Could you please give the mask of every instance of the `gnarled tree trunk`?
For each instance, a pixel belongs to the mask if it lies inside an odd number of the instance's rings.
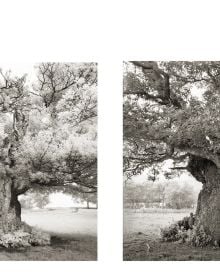
[[[212,237],[213,241],[220,242],[220,169],[217,168],[215,164],[208,160],[193,156],[192,156],[188,165],[188,169],[194,177],[198,180],[203,183],[203,187],[199,194],[197,207],[196,214],[196,221],[201,225],[203,225],[205,232]]]
[[[15,163],[14,152],[18,144],[17,133],[16,126],[19,126],[18,112],[16,111],[14,115],[14,123],[13,125],[15,130],[14,135],[14,139],[9,139],[9,137],[4,138],[3,141],[2,146],[0,150],[0,231],[5,233],[9,232],[13,232],[21,227],[21,206],[18,200],[18,194],[20,194],[27,189],[25,188],[21,189],[20,185],[23,186],[23,184],[19,184],[18,182],[19,177],[22,177],[20,173],[19,176],[16,180],[15,171]]]
[[[2,231],[5,233],[12,231],[12,232],[20,228],[21,224],[21,207],[15,190],[14,189],[14,185],[13,180],[9,177],[1,177],[0,180],[0,231]]]

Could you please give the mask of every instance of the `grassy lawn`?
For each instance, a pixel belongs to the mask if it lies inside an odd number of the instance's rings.
[[[22,214],[22,220],[33,226],[35,226],[51,234],[51,245],[48,246],[13,249],[0,248],[0,260],[15,260],[24,261],[26,260],[41,261],[89,261],[97,259],[97,223],[96,219],[97,211],[95,210],[79,209],[79,212],[74,212],[74,210],[70,208],[58,209],[23,211]]]
[[[124,260],[134,260],[138,261],[151,260],[169,261],[175,260],[179,261],[200,260],[220,260],[220,249],[216,249],[211,247],[201,248],[197,248],[184,244],[161,242],[160,239],[160,229],[171,224],[176,221],[190,214],[191,210],[173,210],[155,209],[144,212],[124,211],[124,252],[123,250]]]

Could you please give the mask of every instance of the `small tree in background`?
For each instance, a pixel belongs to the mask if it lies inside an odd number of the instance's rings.
[[[166,204],[168,208],[178,209],[189,208],[194,208],[195,206],[195,201],[196,203],[195,197],[192,191],[186,189],[183,189],[179,190],[174,190],[174,191],[169,193],[166,200]]]
[[[81,192],[77,192],[76,194],[76,192],[72,195],[74,200],[76,199],[80,201],[79,202],[83,203],[86,202],[86,208],[89,209],[90,209],[90,203],[95,204],[95,208],[97,208],[97,193],[91,193]]]

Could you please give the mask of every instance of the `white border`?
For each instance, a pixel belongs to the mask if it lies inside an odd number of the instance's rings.
[[[36,1],[24,0],[14,1],[8,0],[0,2],[1,14],[0,20],[1,28],[0,61],[13,62],[68,61],[93,61],[98,62],[99,80],[99,135],[98,139],[99,149],[99,178],[98,251],[99,262],[1,262],[0,266],[2,279],[20,278],[24,280],[29,279],[58,279],[62,278],[95,279],[112,279],[116,278],[135,279],[178,279],[195,278],[204,279],[217,277],[217,262],[122,262],[122,60],[220,60],[219,21],[219,12],[218,1],[188,1],[164,0],[106,1],[102,0],[85,1],[64,0],[60,1],[40,0]]]

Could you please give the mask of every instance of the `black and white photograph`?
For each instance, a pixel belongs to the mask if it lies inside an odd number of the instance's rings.
[[[220,61],[219,16],[220,4],[218,0],[186,1],[166,0],[117,0],[110,1],[90,0],[32,0],[1,0],[0,89],[0,279],[5,280],[58,280],[62,279],[97,280],[125,279],[182,280],[189,278],[203,280],[218,278],[220,255]]]
[[[124,73],[123,78],[123,105],[124,167],[123,173],[124,189],[124,220],[123,259],[129,261],[189,261],[194,260],[201,261],[220,260],[220,118],[220,61],[128,61],[123,64]]]
[[[97,102],[97,63],[52,62],[32,63],[10,63],[0,63],[0,261],[97,261]]]

